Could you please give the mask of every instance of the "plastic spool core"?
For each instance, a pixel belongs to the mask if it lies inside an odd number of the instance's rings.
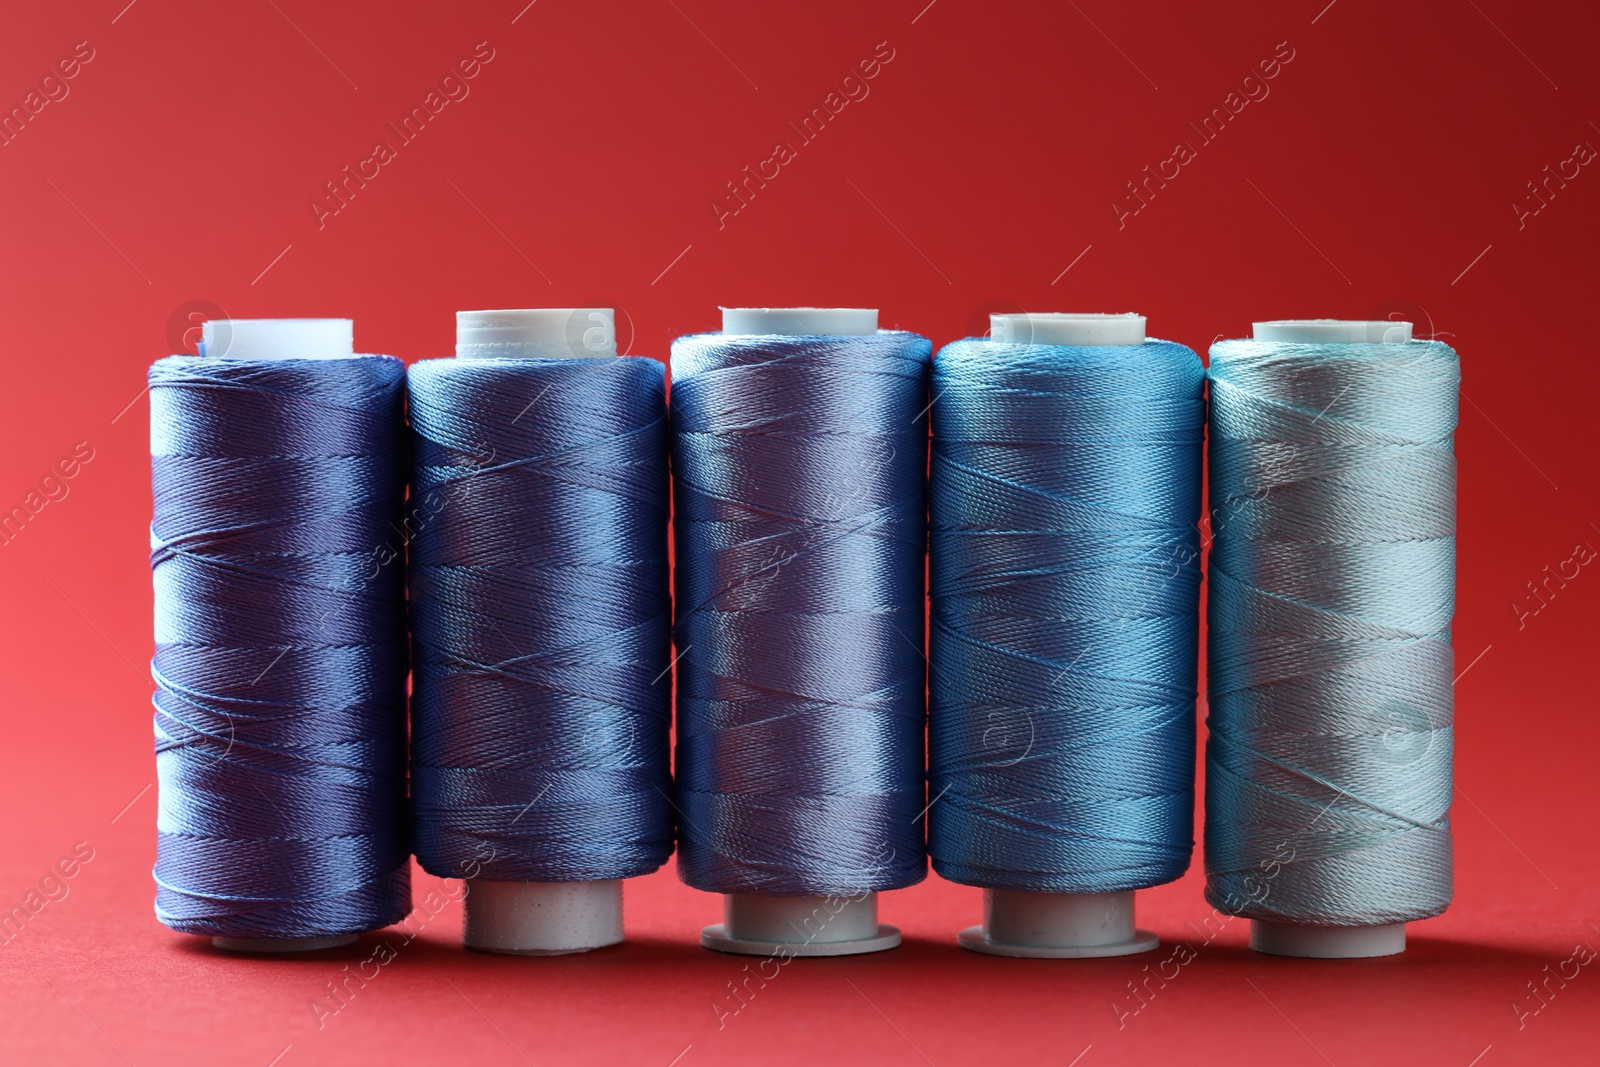
[[[543,308],[539,309],[506,309],[457,312],[456,357],[461,358],[600,358],[617,356],[613,308]]]
[[[203,322],[200,358],[271,360],[352,358],[353,354],[353,322],[349,319],[216,319]],[[357,941],[356,933],[323,936],[272,938],[211,937],[213,946],[226,951],[270,954],[307,952],[340,947]]]
[[[555,955],[582,952],[623,942],[623,882],[618,879],[566,882],[526,882],[468,879],[464,906],[463,944],[470,949],[512,955]],[[545,308],[457,311],[456,358],[617,358],[613,308]]]
[[[983,924],[964,929],[957,938],[963,947],[986,954],[1035,958],[1082,958],[1126,955],[1152,950],[1160,943],[1154,934],[1137,929],[1135,922],[1135,895],[1133,890],[1099,893],[1067,893],[985,888]],[[1068,345],[1072,346],[1139,345],[1145,343],[1145,317],[1133,314],[1016,313],[991,315],[990,340],[997,343]]]
[[[1250,945],[1253,950],[1274,955],[1308,958],[1364,958],[1396,954],[1405,951],[1405,923],[1358,926],[1323,926],[1251,919]],[[1253,339],[1290,344],[1319,344],[1406,343],[1412,340],[1413,324],[1399,321],[1318,319],[1253,322]]]
[[[218,358],[268,360],[293,359],[339,359],[353,357],[353,321],[349,319],[217,319],[206,321],[202,327],[201,358]]]
[[[853,896],[789,896],[746,894],[724,894],[724,922],[707,926],[702,933],[702,946],[727,953],[766,956],[838,956],[882,951],[898,946],[902,940],[898,928],[879,923],[876,891]],[[860,336],[876,334],[879,310],[846,308],[722,308],[722,333],[731,335]]]

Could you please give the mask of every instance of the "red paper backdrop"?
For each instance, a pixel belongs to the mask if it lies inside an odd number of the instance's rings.
[[[8,735],[0,760],[0,905],[9,911],[63,858],[74,873],[0,950],[0,1046],[6,1062],[273,1064],[360,1062],[909,1063],[1247,1061],[1472,1064],[1593,1062],[1600,968],[1579,964],[1597,947],[1594,657],[1600,578],[1586,566],[1535,601],[1527,586],[1596,545],[1593,323],[1600,190],[1595,8],[1585,4],[1297,2],[1218,5],[912,0],[765,5],[712,0],[439,4],[100,0],[14,7],[0,29],[0,217],[4,224],[0,505],[44,504],[0,551]],[[1202,901],[1198,874],[1142,895],[1141,924],[1195,950],[1195,961],[1131,994],[1166,956],[1074,963],[990,960],[954,948],[954,931],[977,918],[979,892],[934,880],[883,901],[908,944],[884,956],[794,963],[719,1024],[745,962],[696,947],[719,905],[663,872],[629,887],[630,944],[586,957],[528,961],[467,955],[456,948],[459,903],[346,951],[300,961],[223,958],[153,920],[145,366],[180,343],[189,314],[354,317],[359,349],[416,358],[450,353],[456,308],[602,303],[625,311],[636,352],[663,356],[673,335],[717,325],[717,304],[867,304],[941,344],[981,328],[989,309],[1141,310],[1155,334],[1203,349],[1260,317],[1406,315],[1462,352],[1456,903],[1443,918],[1415,925],[1404,957],[1368,962],[1284,961],[1248,953],[1242,920],[1220,925]],[[387,939],[398,955],[319,1028],[313,1003]],[[406,143],[387,125],[432,102],[425,127]],[[809,141],[789,127],[817,108],[838,110]],[[312,209],[347,165],[367,178]],[[714,208],[748,166],[767,177]],[[73,478],[39,483],[77,449]]]

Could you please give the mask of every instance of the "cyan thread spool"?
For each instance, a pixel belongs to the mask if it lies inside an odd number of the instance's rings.
[[[391,357],[354,356],[350,319],[207,321],[200,358],[174,356],[151,368],[152,452],[156,505],[152,534],[156,612],[157,764],[160,780],[157,912],[163,923],[233,951],[279,953],[336,947],[404,917],[409,908],[409,853],[405,828],[405,646],[403,581],[397,569],[372,571],[372,554],[399,519],[404,496],[403,366]]]
[[[680,338],[672,348],[677,571],[679,872],[691,886],[724,894],[724,922],[705,927],[701,944],[717,951],[762,956],[828,956],[880,951],[900,944],[899,930],[878,921],[877,890],[911,885],[926,873],[921,830],[924,663],[922,655],[928,341],[915,335],[877,330],[876,309],[723,308],[722,334]]]
[[[673,847],[668,739],[670,610],[666,548],[668,501],[664,368],[652,360],[618,357],[612,308],[458,311],[456,357],[413,365],[410,377],[415,454],[411,577],[416,679],[413,701],[413,787],[418,857],[433,874],[467,879],[462,942],[475,950],[518,955],[554,955],[587,951],[623,941],[623,879],[657,869]]]
[[[1384,956],[1404,951],[1406,922],[1439,914],[1449,904],[1453,661],[1448,634],[1454,599],[1455,457],[1459,361],[1448,345],[1412,339],[1410,322],[1311,320],[1254,323],[1254,339],[1214,344],[1211,363],[1210,735],[1207,765],[1207,897],[1219,910],[1251,918],[1251,947],[1275,955],[1327,958]]]
[[[1135,891],[1179,877],[1191,857],[1199,572],[1198,547],[1204,370],[1194,351],[1145,337],[1145,318],[1134,314],[992,314],[990,340],[955,341],[935,358],[931,498],[930,854],[939,874],[984,889],[984,924],[961,931],[960,944],[973,951],[1012,957],[1073,958],[1127,955],[1154,949],[1159,939],[1135,925]]]

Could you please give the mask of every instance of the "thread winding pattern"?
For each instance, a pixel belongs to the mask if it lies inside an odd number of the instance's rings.
[[[690,336],[675,341],[672,352],[678,669],[678,790],[681,875],[691,886],[708,891],[778,894],[841,894],[904,887],[926,875],[922,829],[925,703],[924,582],[927,375],[932,346],[915,334],[885,331],[863,337]]]
[[[164,924],[188,933],[249,938],[322,936],[369,930],[397,921],[410,910],[409,851],[405,821],[405,614],[402,567],[377,565],[374,551],[392,540],[405,495],[403,365],[388,356],[323,360],[163,359],[150,369],[153,486],[152,565],[155,594],[155,731],[159,791],[156,913]]]
[[[666,538],[669,499],[664,366],[655,360],[637,358],[435,359],[412,365],[409,376],[413,438],[413,486],[410,576],[415,666],[412,761],[416,852],[424,868],[437,875],[515,881],[572,881],[624,878],[655,871],[673,850],[669,759],[671,623]]]
[[[1212,347],[1209,723],[1206,832],[1207,898],[1221,910],[1256,918],[1319,925],[1365,925],[1403,922],[1439,914],[1450,901],[1453,714],[1450,621],[1454,608],[1456,427],[1459,361],[1443,343],[1311,345],[1228,340]]]
[[[931,655],[929,848],[936,871],[953,881],[993,888],[1082,893],[1135,889],[1166,882],[1184,873],[1192,852],[1201,466],[1204,370],[1194,351],[1168,342],[1082,347],[963,341],[945,347],[935,361],[931,486]]]

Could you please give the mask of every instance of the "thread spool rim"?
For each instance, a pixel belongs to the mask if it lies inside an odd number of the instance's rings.
[[[1142,929],[1136,930],[1134,938],[1128,941],[1096,946],[1064,946],[1020,945],[998,941],[990,937],[982,924],[962,929],[957,939],[961,947],[981,954],[1020,958],[1061,959],[1118,957],[1151,951],[1159,947],[1160,939],[1156,934]]]
[[[312,952],[348,946],[357,942],[358,936],[355,932],[346,934],[314,936],[295,938],[256,938],[213,936],[210,941],[214,947],[223,951],[245,954],[274,954]]]
[[[626,938],[618,938],[601,944],[570,948],[542,949],[533,948],[525,949],[492,947],[463,941],[461,946],[468,951],[494,956],[508,956],[534,958],[579,955],[608,948],[625,942]]]
[[[902,941],[901,931],[893,925],[879,924],[873,937],[853,940],[826,942],[780,942],[740,939],[728,934],[725,923],[715,923],[702,928],[701,943],[704,948],[729,954],[759,956],[829,957],[875,953],[898,947]]]

